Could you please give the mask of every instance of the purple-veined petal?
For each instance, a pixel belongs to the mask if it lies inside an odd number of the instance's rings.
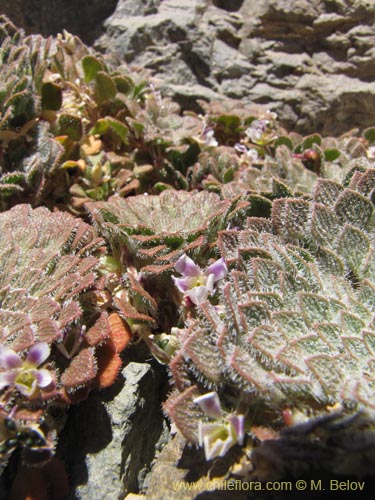
[[[201,274],[201,270],[199,266],[198,265],[194,263],[194,261],[185,254],[183,254],[176,262],[174,268],[180,273],[184,276],[189,277],[198,276]]]
[[[229,421],[235,434],[237,442],[239,445],[243,445],[245,433],[244,432],[244,415],[232,415],[228,417]]]
[[[5,346],[0,346],[0,368],[7,369],[5,370],[11,369],[18,368],[22,366],[23,362],[19,355],[16,352],[9,348]]]
[[[184,293],[190,288],[189,283],[189,278],[177,278],[172,276],[173,281],[175,285],[180,292]]]
[[[207,276],[213,273],[215,282],[225,277],[228,271],[227,267],[223,258],[220,258],[215,262],[208,267],[207,268],[203,273]]]
[[[15,382],[15,380],[17,376],[17,371],[15,370],[16,371],[2,372],[0,374],[0,390],[8,386],[13,386]]]
[[[220,401],[217,393],[213,391],[208,393],[207,393],[194,399],[194,403],[198,404],[208,417],[215,418],[221,418],[222,414],[221,410]]]
[[[198,305],[202,303],[207,300],[207,299],[210,294],[210,290],[205,286],[197,286],[187,291],[186,294],[195,305]]]
[[[43,388],[49,386],[52,382],[53,379],[50,371],[46,369],[40,369],[38,370],[33,370],[33,375],[37,381],[38,386]]]
[[[246,154],[248,150],[247,149],[245,145],[238,143],[237,142],[234,146],[234,149],[239,152]]]
[[[25,361],[25,365],[30,365],[35,367],[38,366],[45,361],[48,357],[50,353],[50,348],[46,342],[39,342],[31,347],[28,353]]]

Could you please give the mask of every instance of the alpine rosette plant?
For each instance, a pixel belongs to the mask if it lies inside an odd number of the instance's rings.
[[[248,447],[255,449],[249,459],[255,475],[264,476],[300,471],[307,465],[298,465],[296,449],[305,445],[311,448],[311,465],[322,465],[333,472],[363,474],[373,471],[374,453],[370,444],[374,439],[374,387],[375,247],[374,243],[375,215],[375,169],[369,168],[363,172],[353,171],[346,187],[333,181],[318,180],[311,200],[300,198],[286,198],[273,201],[271,219],[248,218],[244,229],[219,232],[219,249],[230,271],[219,283],[219,307],[207,300],[197,306],[197,318],[189,320],[179,335],[180,347],[169,365],[176,387],[165,406],[172,419],[189,440],[204,443],[206,455],[212,456],[217,428],[202,427],[202,420],[210,422],[195,405],[198,395],[214,389],[227,413],[246,417],[245,429],[249,436]],[[349,435],[358,442],[352,451],[347,450]],[[362,462],[354,467],[359,456]],[[366,429],[365,439],[361,427]]]
[[[0,465],[17,485],[32,485],[36,475],[45,491],[39,495],[25,489],[24,498],[45,498],[52,485],[45,482],[50,470],[59,470],[55,453],[56,442],[71,405],[88,397],[92,390],[108,388],[116,381],[124,359],[122,352],[132,339],[136,356],[154,357],[163,366],[168,392],[159,403],[172,423],[189,443],[203,449],[205,460],[227,465],[227,474],[264,480],[323,469],[332,474],[375,474],[375,127],[351,131],[340,137],[322,137],[317,131],[306,136],[285,130],[267,108],[229,100],[199,104],[203,114],[182,110],[172,99],[163,97],[149,74],[97,53],[68,32],[46,39],[38,35],[27,36],[2,15],[0,26]],[[138,341],[147,345],[137,353]]]
[[[110,336],[116,328],[116,319],[99,305],[101,285],[98,274],[99,260],[104,250],[104,241],[98,237],[92,227],[67,213],[59,212],[53,213],[43,207],[33,209],[28,205],[18,205],[0,215],[0,327],[1,337],[0,352],[1,458],[5,461],[17,446],[24,450],[24,461],[32,463],[45,462],[53,453],[56,433],[61,424],[52,417],[57,409],[62,409],[72,403],[86,397],[91,386],[105,386],[101,359],[104,355],[106,366],[111,359],[109,352],[112,348],[112,370],[118,356]]]

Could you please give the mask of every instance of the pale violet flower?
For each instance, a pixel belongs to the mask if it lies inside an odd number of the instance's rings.
[[[193,401],[194,403],[199,405],[204,412],[208,417],[217,419],[222,417],[222,412],[220,402],[218,395],[215,391],[212,391],[196,398]]]
[[[250,126],[245,131],[245,133],[252,143],[257,144],[263,146],[271,141],[276,138],[276,136],[270,127],[271,124],[269,120],[253,120]]]
[[[196,305],[203,303],[213,293],[215,283],[221,279],[226,275],[228,270],[223,258],[219,259],[205,269],[203,270],[191,259],[184,253],[177,261],[174,267],[179,273],[183,275],[183,278],[172,277],[176,287]]]
[[[225,416],[221,408],[219,399],[216,392],[210,392],[194,399],[194,403],[198,404],[207,416],[217,421],[213,422],[205,422],[199,421],[198,433],[199,445],[204,448],[205,456],[207,461],[217,457],[223,457],[231,447],[238,443],[242,447],[244,440],[244,415],[236,415],[232,414]]]
[[[208,128],[203,132],[203,136],[205,144],[205,145],[210,147],[214,147],[218,146],[218,142],[215,137],[214,135],[214,131],[212,128]]]
[[[258,151],[254,148],[252,148],[248,149],[244,144],[237,143],[234,145],[234,149],[239,152],[243,154],[250,160],[254,162],[258,161],[259,157]]]
[[[38,369],[38,366],[44,362],[48,357],[50,353],[50,348],[46,342],[40,342],[32,346],[24,360],[14,351],[8,347],[4,346],[0,346],[0,390],[9,386],[13,386],[22,394],[29,397],[35,394],[38,388],[46,388],[52,383],[53,379],[49,370],[45,369]]]
[[[245,133],[251,141],[252,142],[256,144],[261,143],[264,134],[266,130],[267,125],[267,121],[262,121],[254,120],[251,125],[250,127],[245,130]]]

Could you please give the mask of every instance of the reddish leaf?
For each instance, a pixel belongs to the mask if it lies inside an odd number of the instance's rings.
[[[104,345],[100,346],[96,349],[97,358],[98,362],[98,372],[96,378],[96,380],[100,388],[105,388],[111,386],[115,381],[117,377],[120,370],[122,364],[122,360],[118,354],[115,346],[112,341],[108,340]]]
[[[109,336],[110,332],[110,324],[108,320],[108,315],[106,312],[102,312],[97,320],[93,326],[86,332],[84,336],[87,342],[90,346],[94,346],[102,342]]]
[[[61,377],[62,384],[68,389],[76,387],[78,388],[87,385],[95,376],[97,372],[97,367],[94,355],[94,349],[91,347],[82,350],[72,361],[70,365]]]
[[[118,353],[122,352],[132,340],[133,334],[130,327],[117,313],[114,312],[109,315],[110,332],[110,336],[113,343]]]

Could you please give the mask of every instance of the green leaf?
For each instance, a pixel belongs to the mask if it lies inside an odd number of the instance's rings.
[[[23,190],[24,189],[20,186],[15,184],[3,184],[0,180],[0,195],[1,193],[0,200],[2,196],[3,197],[7,197],[13,195],[18,192],[22,192]]]
[[[175,175],[177,179],[178,184],[181,189],[188,190],[189,188],[189,184],[184,175],[177,170],[175,170]]]
[[[1,183],[8,184],[17,184],[22,183],[25,179],[25,175],[23,172],[15,171],[17,172],[12,172],[4,174],[1,178]]]
[[[123,142],[127,144],[127,138],[129,130],[126,124],[112,117],[108,116],[107,117],[98,119],[94,127],[90,130],[90,134],[94,134],[104,135],[110,131],[110,130],[120,137]]]
[[[136,138],[140,138],[142,135],[144,131],[145,127],[145,125],[140,122],[135,120],[131,118],[127,118],[128,124],[129,122],[131,126],[136,137]]]
[[[253,121],[257,119],[259,119],[255,116],[251,116],[247,117],[244,121],[244,125],[246,126],[250,126]]]
[[[313,134],[308,136],[303,139],[302,143],[298,144],[294,151],[297,153],[301,153],[306,150],[311,148],[315,144],[320,145],[322,141],[322,139],[320,135],[316,134]]]
[[[83,58],[81,62],[84,73],[84,77],[85,83],[88,83],[93,80],[96,76],[98,72],[103,70],[103,66],[99,60],[96,57],[88,55]]]
[[[117,87],[118,92],[125,94],[128,94],[134,87],[134,83],[130,77],[122,76],[115,76],[117,77],[113,77],[113,82],[114,81]]]
[[[24,76],[18,81],[16,83],[13,87],[12,91],[13,93],[20,92],[28,88],[28,80],[26,76]]]
[[[163,182],[158,182],[154,184],[154,187],[157,192],[161,192],[166,190],[168,189],[172,189],[174,188],[170,185]]]
[[[335,160],[340,157],[341,153],[339,150],[334,148],[335,149],[328,149],[324,150],[324,159],[331,162]]]
[[[101,200],[105,198],[105,194],[104,190],[102,186],[98,186],[98,187],[86,190],[86,195],[95,200]]]
[[[97,135],[103,135],[108,131],[109,127],[109,126],[108,122],[106,118],[100,118],[102,119],[98,119],[94,126],[90,131],[89,133],[93,135],[99,134]]]
[[[46,82],[42,85],[41,92],[41,104],[43,110],[48,110],[57,111],[61,108],[62,102],[62,90],[60,86],[51,82]]]
[[[185,173],[187,168],[192,165],[197,161],[197,157],[200,152],[199,146],[195,143],[184,150],[178,149],[169,148],[166,153],[168,160],[172,163],[173,167],[181,172]]]
[[[281,145],[285,145],[286,146],[291,150],[293,150],[293,143],[290,138],[289,138],[285,136],[281,136],[274,140],[274,147],[276,148]]]
[[[225,129],[229,129],[233,130],[237,129],[240,125],[240,118],[236,115],[222,115],[216,119],[217,124],[224,126]]]
[[[363,132],[362,136],[368,141],[370,145],[374,143],[375,143],[375,127],[370,127],[366,129]]]
[[[107,100],[113,99],[117,93],[117,89],[116,85],[110,76],[100,70],[96,75],[95,79],[96,87],[96,96],[99,104],[101,104]]]
[[[367,236],[360,230],[351,226],[347,225],[340,236],[338,243],[338,250],[341,256],[355,273],[361,274],[361,266],[370,248],[370,242]]]
[[[68,114],[62,114],[59,118],[59,131],[60,135],[66,135],[74,141],[79,141],[82,136],[82,123],[80,118],[74,115]]]
[[[231,167],[225,171],[223,175],[223,179],[224,183],[227,183],[233,180],[234,176],[234,169]]]
[[[147,81],[143,81],[137,85],[133,88],[133,97],[136,99],[143,99],[148,90],[148,83]]]
[[[251,215],[261,217],[269,217],[271,213],[272,206],[272,202],[266,198],[262,196],[252,193],[247,198],[251,205]]]
[[[291,197],[293,194],[288,186],[279,179],[276,178],[272,178],[272,193],[275,198],[278,198]]]
[[[112,117],[108,116],[106,119],[109,126],[111,130],[115,132],[121,139],[126,145],[127,142],[127,138],[129,131],[129,130],[126,124]]]
[[[317,134],[313,134],[311,135],[306,137],[303,142],[303,150],[309,149],[314,145],[312,144],[316,144],[320,145],[322,140],[321,136]]]

